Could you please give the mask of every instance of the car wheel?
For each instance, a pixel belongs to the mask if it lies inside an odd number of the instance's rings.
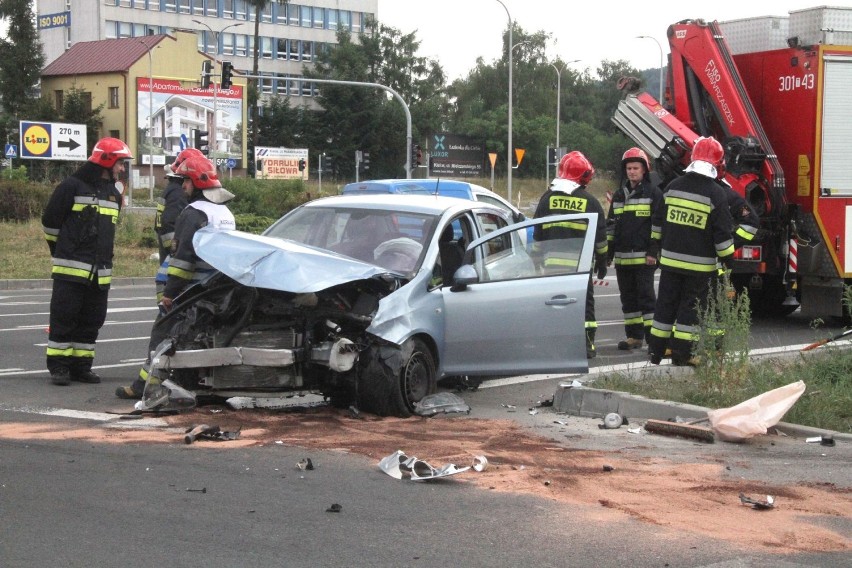
[[[357,388],[359,408],[383,416],[409,417],[413,413],[415,404],[424,397],[436,391],[437,383],[435,359],[430,349],[422,340],[414,338],[407,341],[401,349],[386,347],[376,347],[365,352],[364,365],[361,370]]]

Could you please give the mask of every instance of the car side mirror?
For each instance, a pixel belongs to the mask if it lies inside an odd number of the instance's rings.
[[[465,264],[458,268],[454,274],[453,279],[453,284],[450,291],[456,292],[465,290],[469,284],[471,284],[479,282],[479,277],[473,266],[469,264]]]
[[[524,221],[527,219],[523,212],[519,212],[514,215],[515,219],[514,218],[515,223],[519,223]]]

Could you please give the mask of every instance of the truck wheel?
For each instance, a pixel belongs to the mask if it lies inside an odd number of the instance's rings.
[[[766,276],[764,280],[762,289],[748,291],[750,300],[751,310],[754,316],[765,318],[783,317],[792,313],[799,307],[796,305],[784,305],[783,303],[787,296],[785,287],[780,277],[772,277]]]
[[[364,364],[361,369],[357,387],[359,408],[383,416],[409,417],[413,413],[415,404],[424,397],[435,392],[437,387],[436,367],[434,357],[426,343],[419,339],[411,338],[400,349],[388,347],[373,347],[363,354]]]

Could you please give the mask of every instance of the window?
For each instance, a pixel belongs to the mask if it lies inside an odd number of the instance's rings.
[[[325,16],[326,8],[313,7],[313,27],[321,29],[324,28],[325,22]]]
[[[268,37],[261,37],[261,57],[265,59],[272,59],[272,55],[273,45],[272,38]]]
[[[84,109],[86,112],[91,113],[92,111],[92,96],[90,92],[81,92],[81,97]]]
[[[109,132],[109,136],[115,138],[120,139],[120,131],[118,130],[110,130]]]
[[[109,87],[109,108],[119,108],[119,87]]]
[[[261,84],[261,92],[264,94],[272,94],[273,90],[272,87],[273,79],[267,76],[263,76],[260,80]]]
[[[362,23],[364,20],[364,14],[360,12],[351,12],[352,26],[352,31],[358,33],[364,31]]]
[[[64,105],[64,92],[61,90],[54,91],[55,99],[55,109],[61,113]]]
[[[222,35],[222,53],[226,55],[234,55],[235,34],[226,33]]]
[[[192,0],[192,13],[195,15],[204,15],[204,0]]]
[[[272,23],[272,8],[273,2],[268,2],[264,8],[261,14],[261,21],[265,23]]]
[[[178,12],[180,13],[187,14],[191,13],[191,0],[178,0]]]
[[[118,30],[118,38],[127,38],[132,37],[132,26],[130,23],[126,23],[122,22],[123,23],[119,23]]]
[[[176,0],[166,0],[165,9],[164,11],[169,12],[177,12]]]
[[[280,60],[286,60],[288,53],[288,45],[287,47],[288,40],[281,38],[276,41],[277,45],[276,54],[276,58]]]
[[[106,20],[105,23],[105,39],[114,39],[118,37],[117,35],[118,23],[114,21]]]
[[[339,10],[339,25],[341,29],[351,30],[351,12],[347,10]]]
[[[294,40],[290,39],[289,42],[289,54],[288,59],[294,61],[299,61],[301,60],[300,56],[301,40]]]
[[[228,19],[234,19],[234,0],[222,0],[223,7],[222,8],[222,17]]]
[[[275,82],[276,87],[275,91],[278,96],[287,96],[288,93],[287,88],[287,80],[284,76],[280,76]]]
[[[289,25],[294,26],[298,26],[300,22],[300,12],[301,6],[297,5],[289,5],[287,10],[288,14],[288,21]]]
[[[235,38],[236,41],[235,46],[235,55],[245,57],[247,54],[247,44],[248,46],[247,37],[249,36],[241,35],[236,35]]]
[[[303,41],[302,44],[303,49],[302,52],[302,61],[312,61],[313,53],[313,42],[309,41]]]
[[[338,17],[339,10],[333,9],[327,9],[328,16],[327,21],[327,29],[332,30],[338,30]]]
[[[306,97],[313,96],[313,83],[309,81],[301,81],[301,96]]]
[[[217,7],[218,2],[215,0],[207,0],[207,6],[205,11],[205,15],[213,17],[218,17],[218,5]]]
[[[312,27],[312,8],[309,6],[302,6],[301,13],[301,27]]]
[[[245,0],[235,0],[236,20],[246,20],[246,11],[247,9]]]

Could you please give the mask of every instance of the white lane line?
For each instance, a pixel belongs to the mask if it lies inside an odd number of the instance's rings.
[[[13,306],[36,305],[49,305],[51,301],[0,301],[0,307]],[[143,301],[150,302],[153,300],[153,296],[143,296],[141,297],[113,298],[108,299],[110,303],[136,301]],[[3,300],[10,297],[0,297],[0,300]]]
[[[27,326],[20,326],[12,328],[0,328],[0,332],[11,331],[26,331],[36,329],[43,329],[47,332],[47,323]],[[128,325],[152,323],[154,320],[145,319],[147,320],[125,321],[106,321],[104,326],[113,325]]]
[[[163,427],[169,425],[164,419],[154,417],[138,419],[128,422],[121,419],[121,415],[68,409],[46,407],[42,408],[36,407],[16,407],[4,405],[0,405],[0,410],[12,412],[71,418],[106,423],[107,426],[125,428],[152,427]]]
[[[113,339],[98,339],[96,343],[98,345],[105,343],[109,343],[129,341],[145,340],[149,340],[151,336],[142,336],[138,337],[117,338]],[[46,347],[48,343],[37,343],[33,346],[40,347]]]
[[[148,310],[149,311],[155,311],[159,309],[156,305],[151,306],[138,307],[126,308],[109,308],[107,311],[108,314],[113,313],[122,313]],[[34,312],[30,313],[0,314],[0,317],[17,317],[40,316],[49,316],[51,312]]]
[[[146,360],[143,358],[130,360],[130,359],[125,360],[121,363],[108,365],[97,365],[92,367],[93,370],[129,367],[138,366]],[[38,370],[14,370],[10,371],[4,370],[0,371],[0,377],[8,376],[49,374],[46,369],[40,369]]]

